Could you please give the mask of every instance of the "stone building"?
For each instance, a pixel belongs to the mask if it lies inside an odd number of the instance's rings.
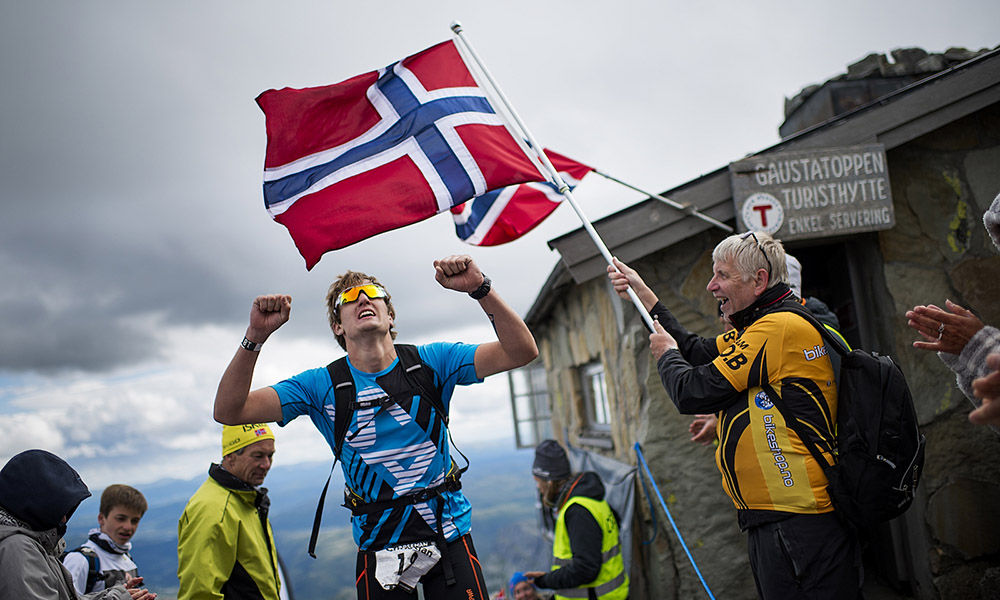
[[[812,156],[814,160],[870,152],[884,184],[863,183],[883,206],[870,214],[821,200],[816,185],[810,196],[770,193],[785,209],[784,225],[775,234],[803,264],[803,295],[821,297],[839,316],[845,336],[854,345],[894,356],[909,381],[927,443],[925,471],[913,506],[904,516],[873,531],[865,559],[867,580],[880,584],[877,597],[1000,598],[1000,434],[966,421],[971,405],[957,388],[952,374],[933,354],[911,348],[916,335],[907,327],[903,312],[918,304],[942,304],[946,298],[973,309],[987,324],[1000,325],[1000,255],[984,231],[981,215],[1000,191],[1000,49],[932,54],[913,49],[894,51],[892,61],[875,54],[851,66],[846,75],[808,89],[787,103],[782,142],[662,194],[738,229],[765,211],[745,198],[744,181],[789,157]],[[734,507],[722,489],[711,448],[689,443],[689,416],[679,415],[662,387],[650,355],[646,330],[634,305],[618,298],[607,283],[605,261],[582,228],[549,242],[562,255],[526,318],[540,346],[540,358],[530,368],[536,396],[546,387],[553,434],[567,444],[636,465],[636,442],[713,595],[730,599],[756,597],[743,535],[737,528]],[[711,250],[727,233],[652,197],[593,224],[613,254],[637,269],[682,323],[700,335],[713,336],[721,332],[715,302],[704,288],[711,275]],[[652,510],[641,489],[637,490],[632,599],[706,598],[703,588],[658,505]]]

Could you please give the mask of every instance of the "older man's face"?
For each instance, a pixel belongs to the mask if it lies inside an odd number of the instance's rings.
[[[733,314],[750,306],[759,295],[756,290],[757,282],[755,278],[744,282],[732,261],[716,261],[713,265],[713,276],[706,288],[720,304],[720,309],[724,316],[728,318]]]
[[[254,486],[260,486],[263,482],[272,465],[272,461],[275,450],[274,439],[266,439],[245,447],[242,453],[238,454],[234,452],[223,458],[223,466],[228,472],[245,482]]]

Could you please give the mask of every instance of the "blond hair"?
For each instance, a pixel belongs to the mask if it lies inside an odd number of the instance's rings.
[[[782,244],[767,233],[760,231],[753,231],[729,236],[720,242],[713,251],[712,257],[714,262],[726,262],[732,264],[743,281],[748,281],[754,278],[761,268],[769,273],[767,289],[779,283],[789,284],[785,253]]]

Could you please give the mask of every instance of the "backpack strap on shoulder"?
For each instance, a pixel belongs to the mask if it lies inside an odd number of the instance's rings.
[[[327,369],[330,375],[335,401],[334,429],[335,443],[334,451],[335,461],[340,459],[341,452],[354,409],[353,405],[357,394],[346,356],[327,364]]]
[[[792,312],[800,316],[808,322],[820,333],[828,347],[829,347],[841,356],[846,356],[851,350],[850,346],[841,333],[831,326],[820,323],[812,313],[802,305],[796,302],[785,302],[775,312]]]
[[[76,552],[84,556],[87,561],[88,566],[87,577],[85,587],[85,594],[92,592],[96,584],[101,581],[104,581],[109,577],[105,574],[101,573],[100,562],[100,558],[94,549],[88,546],[81,546],[62,554],[60,558],[61,563],[69,553]]]
[[[848,355],[852,350],[848,342],[838,330],[831,326],[820,322],[806,307],[797,302],[784,302],[775,312],[794,312],[811,324],[820,334],[828,351],[828,355],[831,361],[836,382],[840,385],[840,368],[842,359]]]
[[[343,443],[346,436],[353,412],[353,402],[356,395],[346,356],[327,364],[327,369],[331,379],[331,385],[335,400],[334,431],[335,442],[334,449],[334,458],[330,473],[319,498],[316,510],[308,547],[308,555],[315,559],[315,548],[317,543],[325,500],[335,467],[340,457]]]
[[[397,344],[395,349],[403,370],[405,380],[420,391],[421,397],[426,399],[437,412],[446,427],[449,423],[449,414],[444,408],[441,397],[440,390],[435,386],[432,371],[424,366],[416,346],[407,344]]]
[[[399,360],[403,368],[403,376],[408,384],[420,392],[421,398],[425,399],[434,410],[439,421],[445,428],[453,447],[462,457],[466,464],[458,470],[458,475],[464,472],[469,466],[468,458],[455,445],[448,428],[450,416],[443,404],[440,390],[435,384],[433,371],[422,363],[417,346],[403,344],[399,344],[395,346]]]

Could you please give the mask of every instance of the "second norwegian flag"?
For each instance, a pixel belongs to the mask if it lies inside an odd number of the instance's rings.
[[[375,72],[366,73],[334,85],[313,88],[268,90],[256,99],[266,117],[267,141],[264,176],[264,200],[269,214],[287,228],[310,270],[324,253],[427,218],[492,190],[527,182],[545,181],[536,158],[491,105],[452,40],[432,47]]]
[[[468,244],[480,246],[493,246],[513,241],[535,228],[562,203],[564,197],[552,182],[532,182],[492,191],[451,209],[458,237]],[[595,169],[547,149],[545,153],[571,191],[586,174]]]

